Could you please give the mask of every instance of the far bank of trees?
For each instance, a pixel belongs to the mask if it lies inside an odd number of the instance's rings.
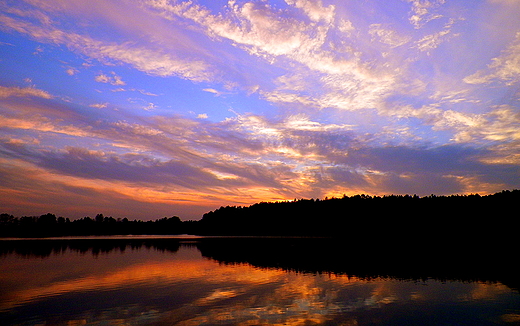
[[[372,243],[394,245],[411,246],[415,244],[451,242],[470,247],[480,244],[490,244],[495,243],[510,244],[516,241],[518,234],[520,190],[506,191],[480,197],[478,194],[468,195],[437,196],[433,195],[423,197],[406,195],[374,196],[364,195],[348,196],[323,200],[305,199],[288,202],[260,203],[245,207],[239,206],[228,206],[206,213],[197,225],[197,230],[200,234],[217,235],[332,236],[344,238],[362,247],[373,248]]]
[[[32,216],[25,216],[18,218],[8,214],[0,214],[0,237],[31,237],[85,235],[170,234],[284,236],[332,236],[350,239],[354,242],[371,241],[376,238],[379,243],[394,243],[399,242],[410,244],[415,242],[434,241],[438,242],[444,239],[457,239],[469,246],[474,242],[487,242],[508,241],[517,237],[517,226],[520,216],[518,205],[520,201],[520,190],[505,190],[495,194],[483,196],[477,195],[426,196],[406,195],[374,196],[367,195],[345,196],[340,198],[312,199],[304,199],[280,202],[263,202],[248,206],[224,206],[204,214],[200,221],[182,221],[176,216],[163,218],[152,221],[117,219],[99,214],[94,218],[86,217],[74,221],[50,213],[36,217]]]
[[[124,218],[120,218],[116,219],[110,216],[107,217],[100,213],[93,218],[87,216],[80,219],[72,220],[49,213],[39,216],[23,216],[18,218],[6,213],[0,215],[0,236],[5,237],[44,237],[67,236],[102,235],[133,235],[152,234],[156,235],[169,234],[181,234],[186,233],[185,227],[190,223],[183,224],[178,216],[159,218],[153,221],[131,220]]]

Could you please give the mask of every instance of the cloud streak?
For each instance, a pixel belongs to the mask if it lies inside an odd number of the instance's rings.
[[[0,86],[0,98],[19,97],[38,97],[46,99],[51,99],[52,97],[48,92],[32,87],[27,87],[23,88],[19,87],[8,87]]]
[[[509,86],[517,85],[520,75],[520,31],[516,35],[515,40],[497,57],[493,58],[490,64],[484,69],[479,71],[474,74],[464,78],[464,82],[471,84],[485,84],[493,82],[493,81],[502,82]]]

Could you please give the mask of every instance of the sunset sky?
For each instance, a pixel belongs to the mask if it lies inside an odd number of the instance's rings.
[[[249,205],[255,202],[365,194],[486,194],[520,187],[520,0],[279,0],[273,1],[165,0],[0,0],[0,213],[39,215],[49,212],[72,218],[101,214],[147,220],[174,215],[193,220],[222,205]]]

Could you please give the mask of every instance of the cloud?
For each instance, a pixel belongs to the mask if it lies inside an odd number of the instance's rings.
[[[451,19],[450,23],[446,24],[443,30],[432,34],[427,35],[422,38],[415,43],[419,51],[426,52],[430,53],[430,51],[436,48],[443,42],[455,36],[455,35],[451,34],[451,27],[455,21]]]
[[[503,105],[491,107],[484,113],[467,113],[446,109],[442,109],[441,106],[446,106],[445,101],[430,105],[426,105],[420,108],[403,107],[389,114],[396,117],[417,118],[424,122],[422,124],[431,126],[434,131],[449,131],[452,136],[450,140],[455,143],[478,144],[486,144],[497,141],[502,142],[518,141],[519,135],[516,131],[520,123],[520,118],[514,108],[509,105]]]
[[[412,4],[411,16],[409,18],[410,23],[417,29],[421,28],[427,23],[433,20],[438,19],[444,17],[440,14],[430,12],[433,11],[437,8],[445,4],[447,2],[444,0],[404,0]]]
[[[125,88],[120,87],[110,90],[113,92],[128,92],[126,91],[133,92],[137,92],[143,95],[152,96],[156,97],[160,95],[141,89],[131,88]]]
[[[6,128],[16,130],[16,129],[40,132],[46,132],[65,135],[84,137],[94,136],[95,135],[91,132],[92,128],[87,126],[79,127],[71,124],[67,125],[59,124],[54,120],[37,115],[31,117],[23,115],[18,117],[7,117],[0,114],[0,124]]]
[[[371,109],[381,106],[383,100],[400,88],[405,70],[393,63],[398,58],[391,58],[392,53],[389,49],[403,46],[411,41],[410,37],[379,24],[372,24],[356,29],[351,20],[336,13],[336,7],[313,1],[291,0],[287,9],[279,9],[266,3],[247,2],[243,3],[229,2],[222,13],[214,14],[204,6],[191,2],[147,1],[143,3],[145,17],[161,22],[161,33],[154,34],[156,38],[164,37],[162,32],[168,20],[174,23],[166,26],[189,26],[198,33],[198,46],[191,47],[189,55],[170,46],[161,39],[160,46],[156,43],[139,40],[120,43],[102,41],[83,34],[59,30],[51,24],[37,27],[25,21],[3,18],[7,26],[40,39],[59,44],[66,44],[74,49],[106,63],[115,62],[130,64],[141,71],[160,76],[177,76],[198,82],[219,81],[230,87],[237,85],[249,89],[254,86],[265,100],[281,105],[303,105],[310,108],[331,108],[345,110]],[[267,64],[262,70],[248,69],[248,73],[232,71],[232,64],[207,55],[208,50],[230,45],[245,52],[233,54],[231,62],[255,57]],[[386,49],[380,60],[364,57],[363,48],[367,44],[362,35],[351,34],[357,30],[367,33]],[[422,51],[434,49],[444,38],[441,31],[437,36],[426,37],[417,44]],[[96,11],[124,30],[130,29],[118,14],[109,14]],[[413,3],[414,8],[434,9],[437,5],[417,1]],[[60,4],[55,10],[79,11],[64,4]],[[113,84],[108,75],[98,75],[98,80]],[[175,28],[169,32],[174,38],[184,33]],[[280,70],[283,77],[290,77],[280,84]],[[212,43],[202,50],[200,44]],[[298,81],[307,80],[304,88]],[[184,49],[180,38],[176,43]],[[152,33],[147,27],[143,33]],[[185,42],[190,44],[194,42],[194,38]],[[215,68],[218,63],[221,68]]]
[[[53,96],[47,92],[33,87],[27,87],[23,88],[17,87],[10,87],[0,86],[0,98],[17,97],[38,97],[46,99],[51,99]]]
[[[369,27],[369,33],[372,37],[373,40],[377,40],[392,47],[396,47],[401,46],[409,42],[411,39],[410,37],[406,36],[399,35],[396,31],[389,29],[383,27],[382,24],[371,24]]]
[[[105,63],[111,62],[128,64],[133,66],[137,69],[152,75],[165,76],[177,76],[196,81],[209,81],[214,74],[210,69],[210,65],[202,60],[186,58],[183,58],[173,51],[167,52],[163,50],[150,47],[140,46],[130,42],[122,43],[98,40],[89,36],[67,31],[61,30],[51,24],[47,24],[38,26],[27,21],[23,21],[23,16],[15,18],[5,15],[0,15],[0,22],[4,25],[3,28],[11,30],[28,35],[41,42],[67,45],[66,46],[73,50]],[[118,82],[114,78],[113,82]]]
[[[214,182],[215,181],[211,174],[205,172],[189,164],[178,162],[172,160],[164,162],[154,160],[149,157],[135,154],[123,155],[108,154],[100,151],[87,150],[83,148],[67,148],[65,152],[59,153],[50,153],[40,156],[38,164],[39,166],[70,175],[90,179],[111,180],[124,181],[128,183],[149,183],[165,185],[178,185],[190,189],[196,189]]]
[[[285,13],[267,4],[248,2],[240,5],[233,2],[229,3],[229,13],[225,15],[212,15],[210,11],[201,6],[190,3],[174,4],[163,2],[148,2],[149,5],[171,19],[175,17],[191,20],[205,30],[206,34],[210,37],[230,40],[235,45],[253,55],[271,61],[278,57],[284,56],[308,66],[312,66],[316,69],[330,69],[329,64],[330,60],[320,54],[319,47],[324,44],[328,28],[324,25],[309,25],[294,18],[285,17]],[[328,21],[332,16],[335,8],[331,6],[324,10],[318,2],[298,1],[287,2],[296,6],[320,21],[326,16]],[[310,51],[317,51],[316,54],[326,61],[325,65],[319,64],[324,60],[317,60],[309,57]]]
[[[492,59],[492,63],[488,65],[487,69],[484,69],[464,78],[464,82],[471,84],[486,84],[495,81],[502,82],[509,86],[517,83],[520,76],[520,32],[518,32],[515,39],[503,52],[500,56]]]
[[[428,191],[440,194],[463,193],[478,189],[478,185],[484,189],[486,184],[495,189],[502,187],[511,187],[520,180],[515,174],[518,169],[516,165],[499,165],[483,163],[479,158],[492,154],[487,150],[480,150],[463,146],[443,146],[431,148],[397,146],[399,147],[383,147],[352,149],[348,152],[348,155],[336,158],[339,164],[328,168],[336,185],[338,181],[343,180],[347,183],[352,183],[359,189],[370,189],[371,193],[391,192],[398,193],[416,193],[420,195],[428,195]]]
[[[326,23],[330,23],[334,20],[335,16],[335,8],[332,4],[325,8],[321,0],[314,1],[306,0],[286,0],[286,3],[300,9],[302,9],[311,20],[317,22],[321,21],[325,21]]]
[[[72,76],[78,73],[79,71],[79,70],[75,68],[70,67],[66,69],[66,73],[70,76]]]
[[[518,181],[516,165],[502,161],[498,164],[493,159],[507,154],[503,147],[501,153],[462,146],[421,147],[407,146],[381,146],[366,140],[371,137],[356,133],[357,126],[318,122],[306,115],[296,114],[281,120],[271,120],[257,115],[241,115],[216,123],[180,117],[141,119],[139,124],[128,122],[98,122],[95,130],[82,130],[81,126],[68,125],[67,130],[48,121],[46,125],[32,121],[24,126],[20,120],[5,122],[14,129],[29,128],[35,132],[40,131],[66,134],[76,138],[78,144],[93,137],[104,145],[105,150],[78,146],[59,147],[42,144],[3,142],[0,156],[9,157],[15,166],[29,165],[34,169],[42,171],[67,191],[92,191],[122,198],[133,198],[146,202],[168,203],[175,193],[177,201],[196,201],[197,196],[217,205],[224,203],[249,203],[265,200],[278,200],[297,197],[323,197],[356,191],[373,194],[396,193],[415,193],[419,194],[464,192],[469,189],[474,190],[474,184],[488,184],[491,189],[511,185]],[[515,132],[514,126],[506,123],[513,112],[503,107],[496,110],[497,120],[507,125],[499,127]]]
[[[102,74],[97,76],[96,75],[95,80],[96,82],[107,83],[109,82],[109,77],[105,75]]]
[[[312,148],[320,145],[325,139],[320,140],[316,133],[341,130],[349,127],[333,125],[326,126],[312,121],[304,117],[294,117],[287,121],[273,124],[260,117],[248,116],[223,123],[200,123],[186,119],[158,120],[155,128],[120,122],[107,126],[99,125],[94,135],[98,139],[106,139],[114,144],[113,150],[119,149],[120,154],[77,147],[50,150],[42,148],[4,144],[3,154],[29,162],[58,175],[66,175],[84,180],[106,180],[110,182],[121,182],[131,187],[148,184],[152,187],[178,187],[192,189],[221,198],[232,196],[238,201],[246,189],[250,189],[250,194],[261,191],[263,196],[279,199],[295,195],[295,190],[308,183],[307,176],[292,170],[305,160],[319,158]],[[28,128],[49,132],[64,132],[58,127],[37,125],[33,123],[23,126],[10,123],[12,128]],[[153,155],[135,154],[135,150],[145,153],[161,153],[162,157],[176,157],[161,160],[153,159]],[[70,130],[68,135],[80,137],[91,135],[74,133]],[[282,133],[291,134],[296,138],[282,137]],[[266,158],[262,161],[256,160],[259,153]],[[332,146],[333,140],[327,140]]]
[[[201,90],[203,90],[203,91],[215,94],[215,96],[221,96],[223,93],[212,88],[206,88]]]
[[[149,111],[155,110],[157,107],[157,105],[151,102],[149,102],[147,106],[143,107],[144,110]]]
[[[227,41],[251,55],[265,60],[273,66],[283,68],[292,67],[291,71],[274,78],[275,88],[263,82],[258,91],[266,101],[286,105],[303,105],[310,108],[332,108],[344,110],[372,109],[379,106],[384,99],[400,86],[399,81],[403,67],[393,66],[386,56],[379,62],[373,59],[365,61],[361,59],[363,53],[360,47],[367,44],[360,36],[352,37],[352,32],[356,30],[351,21],[337,16],[334,6],[325,7],[319,2],[297,1],[288,1],[289,9],[278,9],[267,4],[249,2],[243,3],[230,2],[226,11],[218,15],[197,4],[162,2],[148,2],[149,6],[170,20],[187,19],[196,24],[210,37],[222,42]],[[394,30],[385,28],[380,24],[373,24],[366,30],[373,38],[378,40],[387,49],[401,46],[411,41],[410,36],[403,36]],[[308,25],[294,9],[301,9],[313,23]]]
[[[18,160],[4,159],[0,149],[0,201],[4,209],[19,212],[16,214],[32,216],[39,215],[44,211],[50,211],[58,215],[73,218],[80,218],[86,216],[93,216],[101,211],[105,214],[117,217],[127,217],[131,219],[153,219],[165,216],[179,215],[185,219],[198,219],[204,213],[216,207],[221,203],[214,197],[191,193],[182,189],[171,189],[134,186],[124,182],[99,180],[95,179],[91,180],[48,171],[31,163]]]
[[[355,133],[353,126],[323,125],[303,117],[294,117],[280,124],[273,124],[261,119],[251,117],[246,120],[242,120],[242,124],[252,131],[258,140],[263,139],[263,144],[271,144],[264,149],[264,155],[274,155],[296,167],[302,164],[302,169],[294,168],[293,172],[298,176],[294,183],[305,185],[305,189],[310,193],[323,195],[333,188],[338,192],[350,189],[372,193],[383,193],[387,191],[402,193],[415,192],[426,196],[429,189],[445,194],[475,190],[474,184],[489,185],[489,189],[500,189],[500,187],[512,187],[519,180],[514,171],[518,169],[515,165],[504,161],[500,164],[492,164],[483,160],[488,157],[500,158],[502,154],[492,149],[477,149],[463,144],[459,145],[431,147],[417,147],[412,145],[394,146],[385,146],[367,143],[366,138]],[[494,123],[493,130],[513,131],[514,127],[499,126]],[[486,123],[482,122],[479,126],[481,134],[486,134],[485,127]],[[501,121],[507,120],[505,111]],[[286,146],[292,151],[283,152]],[[504,168],[504,173],[494,174]],[[502,153],[510,156],[510,151]]]
[[[100,109],[105,108],[108,106],[108,103],[97,103],[89,105],[91,107]]]
[[[123,86],[127,84],[122,80],[123,79],[114,72],[111,72],[111,76],[110,76],[103,74],[98,75],[94,78],[96,82],[104,83],[108,83],[112,85],[119,86]]]

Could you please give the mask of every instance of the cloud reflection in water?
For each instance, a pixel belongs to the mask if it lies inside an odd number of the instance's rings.
[[[304,273],[273,267],[263,267],[229,261],[218,261],[203,257],[196,245],[192,244],[175,244],[172,250],[163,250],[160,245],[135,245],[94,254],[74,250],[73,247],[41,257],[30,255],[21,256],[14,252],[0,254],[0,316],[9,324],[26,323],[30,324],[43,323],[58,325],[100,324],[123,325],[306,325],[311,324],[360,325],[368,323],[385,324],[393,322],[404,322],[413,317],[428,323],[427,315],[435,316],[437,321],[452,318],[459,320],[486,318],[499,322],[515,323],[515,314],[519,314],[520,297],[508,287],[499,283],[440,281],[433,280],[407,281],[383,277],[370,279],[334,273]],[[484,317],[479,309],[484,304],[489,308]]]

